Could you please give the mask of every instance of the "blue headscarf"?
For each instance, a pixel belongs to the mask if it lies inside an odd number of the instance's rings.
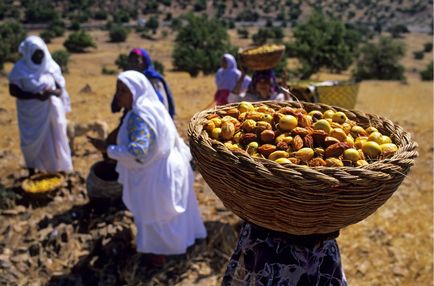
[[[156,71],[149,55],[145,49],[139,48],[140,49],[136,49],[138,48],[134,49],[129,53],[134,53],[139,55],[143,57],[146,67],[146,69],[142,72],[149,80],[153,79],[157,79],[162,83],[168,98],[167,97],[168,105],[168,111],[171,117],[173,118],[175,114],[175,107],[172,93],[171,92],[169,87],[161,74]],[[164,104],[164,101],[162,96],[159,92],[158,90],[155,90],[160,101]]]

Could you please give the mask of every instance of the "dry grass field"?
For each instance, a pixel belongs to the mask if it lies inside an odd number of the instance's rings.
[[[405,39],[407,46],[407,54],[403,62],[406,67],[407,83],[378,81],[361,82],[357,103],[355,109],[383,116],[397,123],[412,134],[419,145],[419,158],[406,179],[393,197],[375,213],[362,222],[348,227],[342,231],[338,241],[341,248],[344,269],[350,285],[365,286],[394,285],[423,286],[432,284],[433,278],[433,132],[433,82],[422,82],[414,69],[421,70],[432,59],[430,54],[425,54],[425,59],[418,61],[413,60],[413,51],[421,50],[424,43],[432,41],[431,36],[422,34],[408,34]],[[163,63],[166,71],[165,76],[175,96],[177,111],[177,127],[185,139],[186,127],[191,116],[205,107],[211,100],[215,89],[213,76],[200,76],[191,79],[188,74],[171,71],[171,54],[173,46],[173,34],[158,41],[143,40],[134,33],[130,34],[127,42],[120,44],[108,43],[107,33],[102,31],[91,32],[98,45],[97,49],[84,54],[72,54],[69,65],[69,74],[65,75],[72,102],[72,111],[68,116],[69,120],[75,122],[87,122],[97,120],[105,120],[112,129],[118,122],[118,115],[112,115],[109,110],[109,104],[114,91],[116,77],[101,74],[102,65],[115,69],[114,63],[119,53],[127,53],[132,47],[145,47],[152,57]],[[1,76],[0,84],[0,176],[6,176],[15,172],[19,172],[22,167],[14,99],[8,95],[6,78]],[[196,187],[204,219],[209,222],[220,220],[224,222],[232,223],[237,220],[231,215],[217,217],[221,205],[211,193],[203,191],[201,178],[198,176]],[[193,264],[186,272],[185,278],[178,280],[177,285],[218,285],[224,266],[218,271],[212,271],[206,266],[197,266]],[[74,157],[75,169],[84,176],[88,173],[89,165],[99,156],[82,137],[75,142],[78,155]],[[315,76],[320,79],[346,78],[349,74],[337,75],[322,73]],[[48,46],[51,51],[61,48],[64,39],[56,39]],[[248,43],[238,39],[233,32],[233,44],[244,45]],[[80,93],[81,89],[87,85],[91,86],[91,92]],[[91,150],[91,156],[84,156],[80,150]],[[227,258],[227,254],[220,257],[222,264]],[[68,272],[68,264],[62,269],[63,273]],[[154,285],[165,285],[161,282],[154,281]],[[214,241],[224,236],[209,238]],[[195,279],[201,275],[206,278],[199,280]],[[7,64],[6,71],[10,70],[11,66]]]

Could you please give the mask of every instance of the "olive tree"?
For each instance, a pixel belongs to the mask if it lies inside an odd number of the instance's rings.
[[[203,16],[200,17],[190,14],[185,17],[187,23],[180,29],[175,41],[175,47],[172,56],[174,67],[180,71],[186,71],[192,76],[197,76],[200,71],[206,74],[213,73],[219,65],[221,57],[225,53],[233,51],[233,49],[230,45],[229,38],[226,28],[218,21],[214,19],[209,19]]]

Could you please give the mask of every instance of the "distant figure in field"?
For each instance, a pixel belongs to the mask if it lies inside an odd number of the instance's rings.
[[[281,91],[277,83],[275,75],[273,70],[265,70],[261,71],[254,71],[251,82],[247,90],[243,90],[243,79],[245,76],[244,71],[240,78],[237,82],[234,88],[231,92],[228,98],[229,103],[244,101],[252,102],[270,100],[283,101],[291,98],[290,97],[289,94],[286,94]]]
[[[65,87],[65,80],[58,65],[52,58],[45,43],[39,36],[29,36],[20,44],[19,49],[22,57],[14,66],[9,76],[9,89],[11,96],[16,97],[16,103],[19,129],[20,133],[20,145],[30,176],[37,170],[50,173],[59,171],[68,172],[72,171],[71,151],[68,144],[66,112],[70,112],[70,105],[69,96]]]
[[[145,49],[137,48],[133,48],[130,52],[128,56],[128,66],[127,70],[134,70],[143,73],[148,79],[151,83],[159,99],[167,109],[172,119],[174,118],[175,114],[175,105],[172,93],[167,83],[161,74],[155,70],[153,63],[149,55]]]
[[[184,254],[189,246],[195,244],[195,238],[206,238],[206,232],[194,193],[194,178],[193,171],[190,166],[191,155],[188,147],[179,135],[173,121],[163,105],[159,100],[149,80],[141,73],[134,71],[124,71],[118,77],[115,99],[120,107],[127,111],[118,132],[116,143],[110,144],[103,140],[89,138],[90,142],[99,150],[106,153],[112,159],[117,160],[116,170],[119,174],[119,181],[123,187],[123,201],[128,208],[132,212],[137,229],[137,252],[149,254],[150,263],[156,266],[162,266],[165,261],[165,255],[171,255]]]
[[[225,53],[221,60],[221,68],[217,71],[215,80],[217,88],[214,98],[215,105],[223,105],[228,103],[228,97],[230,93],[235,87],[242,75],[241,71],[237,69],[237,64],[235,59],[231,54]],[[240,91],[243,92],[247,89],[252,79],[247,75],[243,74],[244,75],[241,81],[240,87]]]

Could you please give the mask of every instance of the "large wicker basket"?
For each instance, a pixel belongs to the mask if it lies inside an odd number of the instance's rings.
[[[290,102],[269,102],[260,102],[278,108],[285,106],[298,107],[302,106],[308,111],[316,109],[323,111],[330,109],[343,112],[352,120],[356,120],[361,127],[374,126],[385,135],[389,135],[399,149],[392,158],[377,161],[363,167],[318,167],[310,168],[298,165],[289,165],[283,166],[266,159],[253,158],[243,152],[232,152],[221,142],[211,139],[203,128],[203,124],[207,121],[206,116],[217,111],[237,107],[236,103],[197,113],[191,120],[188,129],[191,150],[200,172],[205,180],[227,208],[231,209],[239,217],[263,227],[296,235],[329,233],[361,221],[376,211],[393,194],[404,179],[418,154],[415,149],[417,145],[403,129],[389,120],[378,116],[321,104]]]
[[[247,51],[258,48],[259,47],[250,47],[239,50],[239,55],[241,64],[251,70],[257,71],[262,70],[267,70],[272,68],[276,66],[280,60],[285,50],[285,45],[280,45],[274,50],[266,53],[250,54],[246,54]]]

